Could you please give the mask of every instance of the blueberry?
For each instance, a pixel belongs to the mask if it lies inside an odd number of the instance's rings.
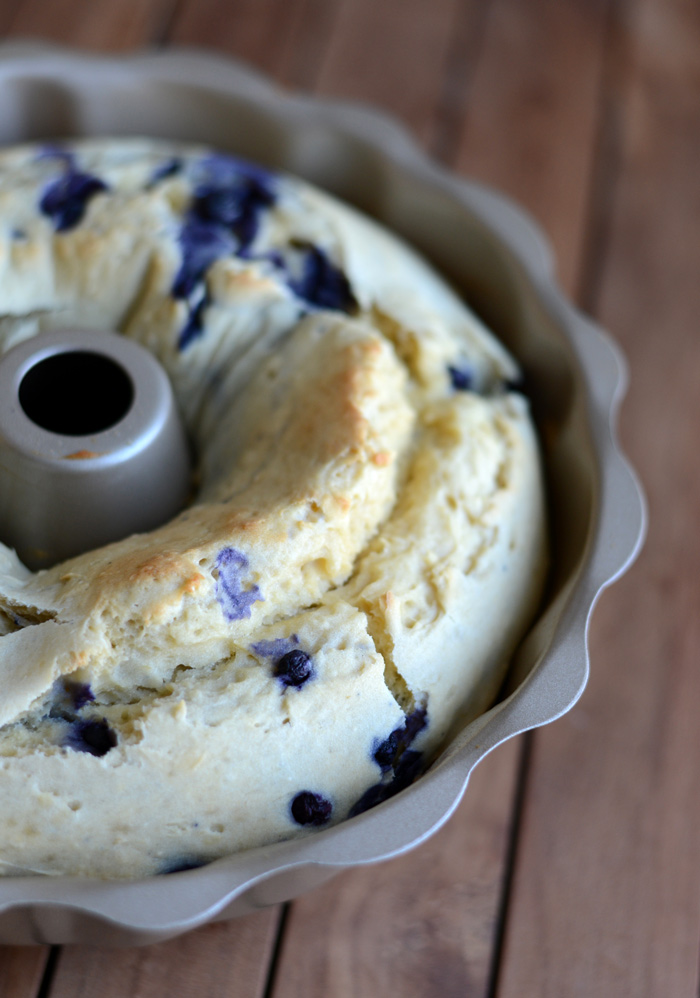
[[[75,720],[71,725],[64,744],[75,751],[85,752],[98,757],[105,756],[117,743],[117,736],[115,731],[109,727],[105,718],[89,720]]]
[[[71,700],[73,708],[77,711],[83,708],[86,704],[95,700],[94,694],[93,694],[89,684],[69,680],[65,680],[63,684],[66,692]]]
[[[353,817],[390,798],[414,781],[421,772],[423,765],[423,757],[421,753],[408,748],[418,734],[427,724],[427,710],[425,706],[419,706],[407,716],[403,725],[391,732],[387,738],[375,745],[372,758],[380,766],[383,776],[382,781],[368,789],[350,810],[349,816]]]
[[[201,860],[193,858],[186,858],[184,859],[174,859],[164,865],[159,872],[163,875],[178,873],[200,868],[208,863],[206,860]]]
[[[388,782],[379,783],[370,787],[351,808],[348,817],[354,817],[389,799],[411,784],[421,773],[423,766],[423,754],[409,749],[404,752],[397,764],[392,779]]]
[[[393,789],[392,793],[396,793],[411,784],[419,776],[422,769],[423,761],[423,754],[414,750],[408,749],[402,755],[394,771],[394,778],[391,784]]]
[[[394,730],[388,737],[377,745],[373,753],[373,757],[384,773],[396,767],[402,755],[418,734],[427,725],[427,709],[422,706],[415,709],[411,714],[407,716],[403,726]]]
[[[331,262],[323,250],[313,244],[302,242],[295,242],[291,246],[302,254],[301,274],[290,278],[288,282],[292,291],[301,298],[316,307],[342,311],[351,314],[357,311],[358,305],[347,277],[341,269]]]
[[[182,253],[182,261],[172,287],[172,296],[179,299],[187,298],[193,291],[211,265],[218,259],[231,254],[236,246],[236,241],[224,227],[218,224],[190,217],[180,231],[179,240]]]
[[[273,674],[281,681],[284,686],[299,688],[312,677],[313,671],[311,657],[301,649],[295,649],[285,654],[274,663]]]
[[[204,313],[210,302],[208,295],[204,294],[197,303],[189,308],[187,321],[181,330],[178,339],[178,349],[183,352],[191,343],[202,335],[204,330]]]
[[[55,231],[62,232],[74,228],[83,217],[87,203],[94,195],[107,189],[106,184],[97,177],[84,173],[69,171],[59,178],[51,182],[45,189],[39,205],[41,211],[53,220]]]
[[[225,186],[217,185],[202,185],[196,189],[190,211],[193,216],[205,221],[213,222],[225,226],[236,236],[239,242],[238,253],[246,250],[257,234],[262,210],[271,206],[275,199],[273,192],[254,178],[238,177]]]
[[[292,800],[290,806],[291,814],[295,822],[300,825],[322,826],[328,822],[332,813],[332,806],[331,802],[319,794],[308,791],[300,791]]]
[[[75,681],[68,678],[57,679],[52,688],[52,704],[48,716],[55,719],[61,719],[73,723],[76,719],[76,712],[80,710],[95,699],[89,684]]]
[[[348,817],[353,817],[362,813],[381,803],[391,796],[390,784],[379,783],[371,786],[353,806],[350,810]]]
[[[427,710],[425,706],[420,706],[413,711],[406,719],[404,726],[404,745],[410,744],[421,730],[427,725]]]
[[[373,755],[373,757],[380,766],[383,771],[387,771],[392,768],[398,752],[399,746],[399,735],[401,728],[393,732],[378,746]]]
[[[259,206],[251,203],[245,206],[235,224],[232,228],[239,240],[238,255],[244,258],[250,258],[251,256],[249,249],[257,234],[260,225]]]
[[[243,589],[242,578],[249,566],[249,561],[243,553],[233,548],[224,548],[219,553],[215,565],[216,575],[216,597],[226,618],[230,621],[250,617],[252,604],[257,601],[264,601],[259,588],[256,584],[247,589]]]
[[[179,239],[182,255],[182,262],[173,284],[172,293],[175,298],[187,298],[216,260],[236,253],[245,257],[258,230],[261,211],[274,203],[275,197],[270,175],[231,157],[213,156],[201,161],[194,170],[199,179]]]
[[[239,191],[234,188],[200,187],[195,193],[192,208],[192,213],[202,220],[208,220],[229,227],[235,224],[241,215],[241,200]]]
[[[258,164],[253,163],[226,153],[213,153],[202,158],[194,166],[194,173],[198,184],[217,186],[227,186],[240,181],[243,178],[269,190],[272,195],[274,189],[275,175]]]
[[[183,165],[182,160],[174,157],[165,161],[154,170],[151,176],[148,186],[153,186],[157,184],[161,181],[176,175],[180,173]]]
[[[448,370],[453,389],[460,391],[466,391],[470,389],[473,383],[473,371],[466,365],[459,367],[449,365]]]
[[[505,379],[503,382],[503,390],[506,392],[517,392],[523,394],[525,391],[525,385],[523,375],[517,375],[511,379]]]

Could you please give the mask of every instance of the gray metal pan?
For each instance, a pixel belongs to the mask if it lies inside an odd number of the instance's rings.
[[[346,868],[398,855],[418,845],[446,821],[460,802],[475,764],[504,740],[559,717],[578,700],[588,677],[587,628],[599,593],[627,569],[643,543],[646,507],[636,477],[616,444],[615,421],[626,378],[624,360],[607,335],[573,308],[557,286],[546,240],[524,213],[499,194],[450,174],[429,160],[395,121],[367,108],[288,95],[247,68],[209,53],[180,51],[108,59],[35,43],[0,46],[0,141],[5,144],[70,135],[140,135],[203,142],[300,175],[359,206],[412,242],[454,283],[522,363],[544,446],[551,512],[553,568],[548,594],[539,616],[516,654],[502,699],[476,722],[456,728],[443,754],[416,784],[373,810],[316,836],[240,853],[200,869],[133,883],[21,876],[0,878],[0,942],[79,942],[113,946],[157,942],[211,920],[230,918],[298,895]]]

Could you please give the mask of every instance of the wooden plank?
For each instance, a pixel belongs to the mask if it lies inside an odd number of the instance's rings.
[[[81,948],[65,947],[59,958],[50,992],[51,998],[121,998],[162,998],[166,996],[189,998],[263,998],[268,966],[277,930],[276,918],[272,919],[269,912],[259,912],[231,922],[211,924],[180,938],[148,947],[113,950],[90,947]]]
[[[5,0],[0,9],[0,37],[4,36],[10,27],[19,7],[21,6],[22,0]]]
[[[217,49],[248,62],[279,80],[298,86],[312,86],[326,36],[336,14],[339,0],[236,0],[225,5],[218,0],[184,0],[173,23],[168,43]]]
[[[621,439],[645,481],[650,503],[651,529],[643,556],[628,576],[604,597],[593,621],[591,682],[582,702],[570,716],[539,734],[516,871],[499,998],[533,993],[544,996],[613,995],[617,998],[697,994],[700,923],[700,788],[698,706],[700,702],[700,671],[697,666],[700,541],[697,528],[700,470],[695,454],[700,433],[697,325],[700,303],[697,262],[700,257],[700,187],[696,168],[700,155],[700,18],[697,6],[678,0],[643,0],[620,7],[611,59],[608,117],[616,140],[606,185],[600,194],[608,224],[591,252],[604,261],[596,312],[621,340],[631,364],[631,388],[622,412]]]
[[[495,921],[494,903],[498,905],[510,824],[503,814],[513,797],[520,742],[510,742],[477,766],[458,814],[424,845],[405,856],[386,863],[346,872],[316,891],[295,901],[288,920],[272,992],[273,998],[365,998],[399,995],[403,998],[470,998],[487,994],[494,939]],[[479,802],[478,812],[474,813],[474,800]]]
[[[22,0],[6,28],[8,37],[38,38],[90,49],[111,51],[143,46],[158,41],[164,25],[168,19],[174,0],[130,0],[129,4],[114,0],[59,0]]]
[[[50,950],[49,946],[21,947],[0,946],[0,998],[33,998],[38,994]]]
[[[562,285],[571,292],[577,290],[596,145],[607,0],[568,0],[497,0],[491,7],[458,143],[456,163],[459,169],[508,194],[529,210],[544,228],[552,242]]]
[[[447,64],[450,56],[454,34],[474,19],[474,4],[460,0],[432,0],[429,17],[425,15],[425,0],[346,0],[341,9],[325,51],[316,89],[325,96],[334,96],[371,103],[390,112],[400,119],[425,142],[430,138],[439,111]]]

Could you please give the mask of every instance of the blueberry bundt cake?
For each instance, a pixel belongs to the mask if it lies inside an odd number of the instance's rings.
[[[198,865],[232,852],[316,831],[359,813],[402,790],[434,758],[455,718],[472,719],[492,704],[509,661],[539,602],[546,565],[545,512],[537,442],[514,360],[419,256],[368,218],[300,180],[199,148],[137,140],[90,140],[0,153],[0,354],[26,339],[62,327],[117,331],[151,350],[168,373],[196,460],[192,500],[171,522],[33,573],[0,542],[0,872],[137,877]]]

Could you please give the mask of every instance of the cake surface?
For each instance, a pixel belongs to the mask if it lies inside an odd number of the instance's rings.
[[[0,352],[44,331],[63,327],[113,330],[137,340],[160,360],[169,376],[196,455],[197,487],[193,502],[177,518],[148,534],[136,535],[34,574],[0,543],[0,871],[134,878],[196,865],[242,849],[313,832],[365,810],[408,785],[437,752],[455,718],[473,719],[493,702],[509,660],[539,601],[546,565],[545,512],[537,443],[514,360],[425,262],[375,223],[299,180],[211,151],[136,140],[99,140],[54,147],[25,147],[0,153]]]

